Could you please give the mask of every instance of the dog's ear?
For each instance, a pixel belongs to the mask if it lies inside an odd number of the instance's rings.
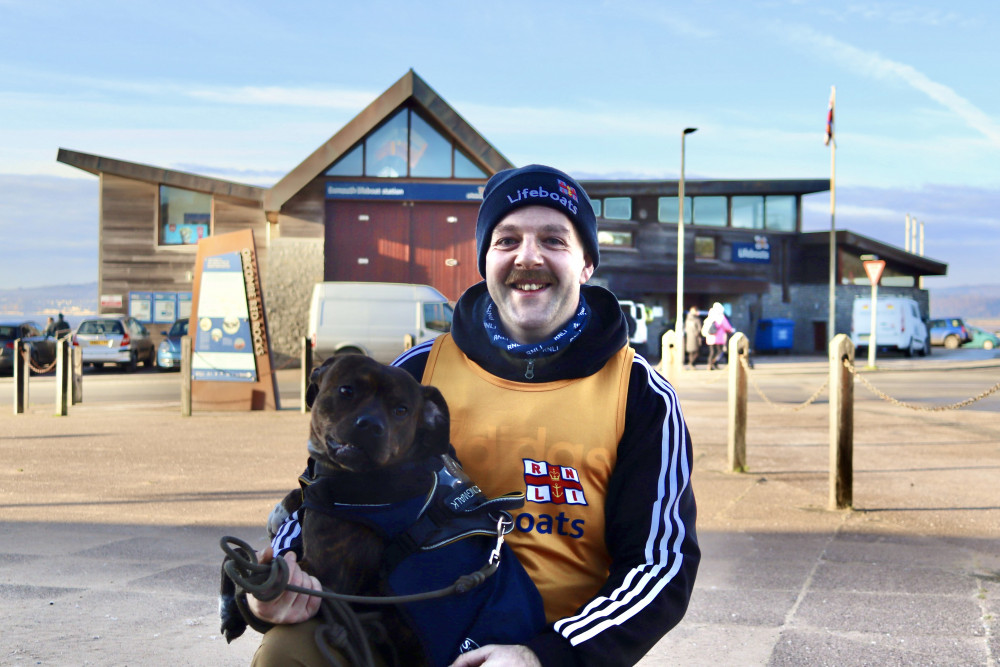
[[[429,455],[438,455],[448,453],[450,445],[450,418],[447,404],[443,396],[437,388],[430,386],[422,386],[421,391],[424,401],[416,436],[418,446]]]
[[[339,357],[335,356],[330,356],[320,366],[315,368],[311,371],[305,399],[307,407],[311,408],[320,390],[322,382],[323,376]]]

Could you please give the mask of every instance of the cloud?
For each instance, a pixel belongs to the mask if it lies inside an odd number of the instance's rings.
[[[854,73],[878,79],[898,81],[924,94],[953,113],[967,125],[987,137],[994,146],[1000,147],[1000,125],[987,114],[947,85],[934,81],[911,66],[888,59],[873,51],[866,51],[805,26],[798,25],[793,28],[783,27],[779,32],[825,56],[830,57],[851,69]]]

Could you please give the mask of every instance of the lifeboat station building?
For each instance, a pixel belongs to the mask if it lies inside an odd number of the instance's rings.
[[[476,216],[486,181],[493,173],[515,166],[471,126],[412,69],[272,187],[260,187],[59,148],[58,161],[97,175],[99,191],[99,312],[130,313],[157,335],[177,318],[189,315],[198,239],[250,228],[254,234],[272,348],[279,360],[299,356],[313,284],[322,281],[367,281],[430,284],[453,300],[479,279],[475,249]],[[836,231],[836,331],[828,328],[829,232],[802,233],[802,196],[829,190],[828,179],[752,180],[685,180],[684,305],[706,309],[716,301],[725,304],[735,327],[751,336],[761,320],[779,318],[793,321],[792,351],[824,351],[832,333],[849,333],[853,299],[871,292],[861,257],[873,255],[886,261],[879,294],[914,297],[928,316],[928,293],[920,288],[921,276],[945,275],[946,265],[847,230]],[[660,359],[659,337],[674,324],[676,307],[678,208],[677,180],[581,180],[597,212],[602,263],[590,281],[608,288],[620,298],[646,304],[648,343],[640,349],[653,361]]]

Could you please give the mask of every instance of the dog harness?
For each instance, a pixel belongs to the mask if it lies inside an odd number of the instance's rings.
[[[452,458],[442,455],[426,462],[363,473],[327,469],[314,460],[299,480],[304,497],[300,513],[318,512],[368,526],[388,542],[382,566],[390,595],[409,595],[447,587],[461,576],[475,572],[489,562],[494,551],[499,548],[500,565],[495,574],[468,592],[399,606],[419,638],[432,665],[448,665],[461,653],[492,643],[521,643],[545,627],[541,596],[527,574],[507,545],[498,541],[498,525],[505,535],[514,526],[508,511],[523,506],[524,493],[511,493],[489,500]]]

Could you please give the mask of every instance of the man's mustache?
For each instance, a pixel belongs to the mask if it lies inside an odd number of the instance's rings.
[[[518,283],[535,283],[554,284],[558,282],[554,274],[547,270],[531,269],[527,270],[523,269],[513,269],[508,275],[504,281],[505,285],[510,285]]]

